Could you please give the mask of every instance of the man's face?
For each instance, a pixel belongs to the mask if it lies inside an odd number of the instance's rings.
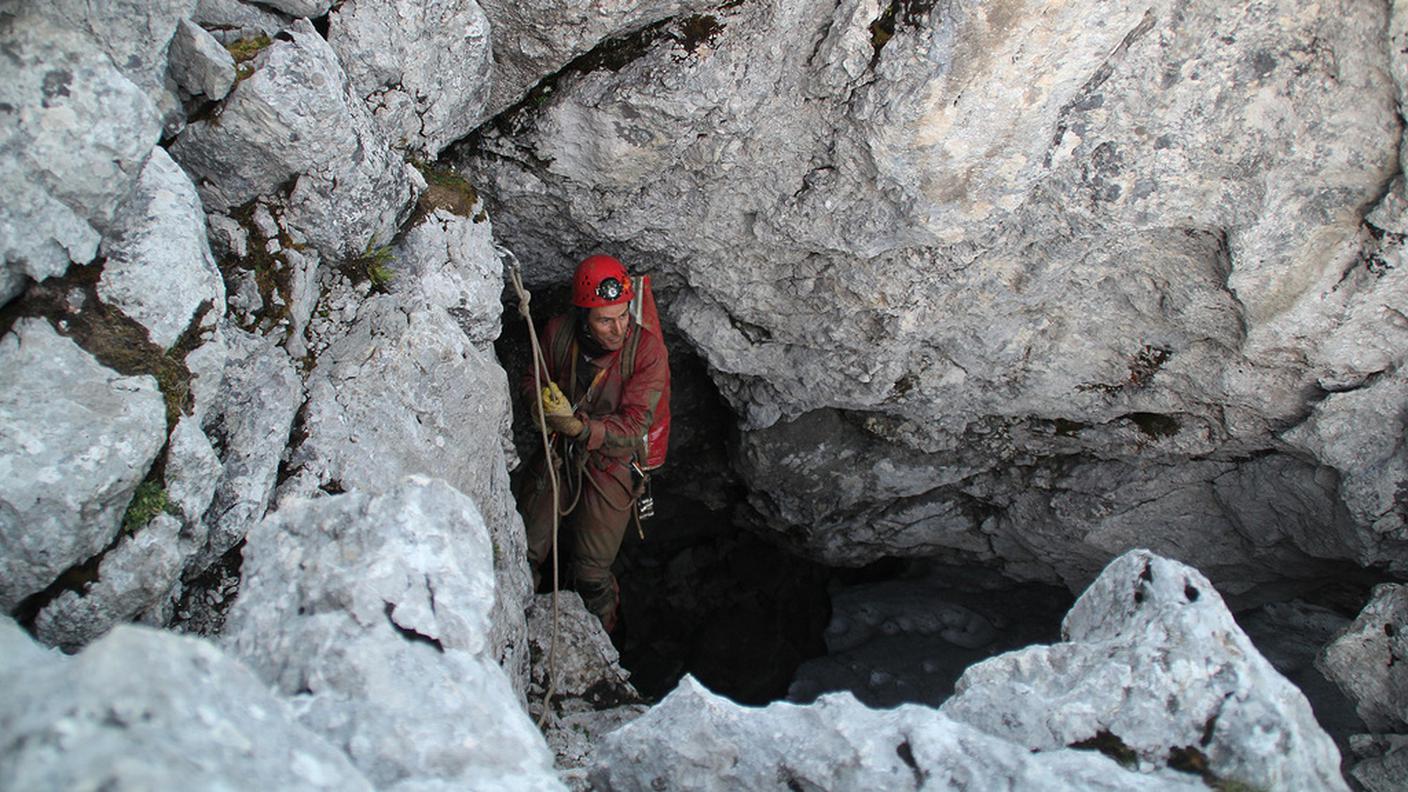
[[[624,343],[629,323],[629,304],[624,303],[619,305],[604,307],[595,307],[590,309],[587,318],[588,329],[595,341],[607,351],[615,351],[621,348]]]

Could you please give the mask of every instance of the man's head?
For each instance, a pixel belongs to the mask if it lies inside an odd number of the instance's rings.
[[[573,304],[583,310],[586,329],[597,344],[609,351],[619,350],[624,343],[629,324],[629,304],[634,295],[632,283],[623,264],[612,256],[594,255],[583,260],[578,266],[573,279]]]

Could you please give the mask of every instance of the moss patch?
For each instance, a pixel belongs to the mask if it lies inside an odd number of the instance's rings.
[[[411,162],[426,180],[428,187],[419,200],[416,214],[407,225],[414,226],[427,215],[437,209],[442,209],[463,217],[471,217],[480,199],[476,189],[458,172],[446,165],[412,160]]]
[[[33,286],[6,310],[5,325],[6,330],[20,317],[39,317],[47,319],[58,333],[71,339],[105,366],[127,376],[149,375],[155,379],[164,397],[168,433],[182,415],[191,413],[193,404],[190,386],[193,376],[185,364],[186,355],[204,342],[212,328],[202,326],[213,305],[208,301],[201,304],[177,343],[168,351],[151,341],[147,329],[118,309],[101,302],[96,291],[105,262],[71,268],[64,276],[48,279]]]
[[[385,294],[395,275],[394,270],[389,266],[394,257],[392,245],[378,245],[373,239],[362,254],[347,260],[338,268],[354,283],[369,282],[375,291]]]
[[[271,46],[272,41],[269,36],[261,34],[257,36],[239,39],[226,45],[226,49],[237,64],[243,64],[253,60],[261,52]]]
[[[237,269],[252,273],[263,305],[256,313],[254,327],[245,327],[269,334],[290,317],[292,301],[292,281],[294,266],[288,261],[285,250],[301,251],[305,246],[295,242],[286,232],[280,230],[273,241],[277,242],[276,251],[270,252],[270,241],[252,219],[259,203],[255,199],[230,211],[229,216],[236,221],[247,234],[244,257],[229,256],[221,259],[219,265],[228,293],[236,292],[239,284]],[[280,188],[280,194],[291,194],[294,184],[291,180]]]
[[[144,528],[158,515],[173,510],[166,490],[160,481],[149,479],[138,486],[123,518],[123,531],[129,535],[134,534]]]
[[[1110,732],[1102,730],[1093,737],[1072,744],[1068,747],[1079,750],[1092,750],[1097,751],[1113,759],[1122,766],[1128,768],[1136,766],[1138,759],[1137,753],[1125,743],[1122,739]]]

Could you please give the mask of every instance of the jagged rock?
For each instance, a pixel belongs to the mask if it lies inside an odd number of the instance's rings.
[[[222,468],[205,521],[209,534],[207,547],[190,560],[187,573],[199,573],[239,542],[264,515],[273,495],[279,463],[303,395],[302,381],[287,354],[269,339],[228,328],[230,351],[219,403],[213,407],[205,431],[217,448]]]
[[[413,293],[418,300],[446,309],[474,344],[486,349],[499,335],[502,325],[503,264],[495,251],[491,225],[485,221],[476,202],[465,211],[479,218],[478,222],[447,209],[436,209],[407,233],[396,249],[392,290],[397,294]]]
[[[148,329],[151,340],[166,350],[172,347],[192,324],[198,311],[205,305],[200,325],[213,326],[222,314],[225,300],[224,284],[208,244],[204,212],[195,189],[186,175],[162,148],[154,148],[136,188],[124,203],[101,250],[107,260],[97,292],[104,302],[118,308]]]
[[[1384,584],[1375,588],[1371,600],[1351,625],[1326,646],[1315,665],[1353,700],[1358,713],[1370,730],[1377,732],[1408,732],[1408,585]]]
[[[1327,395],[1307,421],[1285,435],[1287,440],[1314,453],[1317,458],[1341,472],[1338,490],[1342,501],[1356,521],[1369,527],[1397,552],[1392,553],[1401,565],[1408,555],[1408,474],[1408,416],[1401,407],[1408,402],[1408,377],[1399,370],[1392,375],[1385,373],[1360,389]],[[1361,560],[1369,561],[1379,556],[1370,545],[1361,554]]]
[[[22,599],[49,586],[64,570],[97,554],[113,540],[132,496],[166,439],[165,410],[162,396],[152,376],[123,376],[105,367],[68,338],[60,336],[44,319],[21,319],[0,341],[0,378],[6,385],[0,392],[0,608],[9,613]]]
[[[186,558],[181,551],[190,549],[181,542],[182,522],[163,512],[133,534],[123,536],[113,548],[105,553],[97,569],[96,579],[88,583],[79,591],[65,591],[38,613],[34,625],[35,635],[46,643],[73,652],[107,632],[115,624],[129,619],[145,611],[164,597],[178,580]]]
[[[207,31],[188,19],[182,19],[172,40],[169,56],[169,66],[173,77],[180,88],[190,95],[204,95],[208,100],[218,101],[224,98],[233,86],[236,77],[235,64],[231,55],[218,40]]]
[[[145,92],[162,117],[168,131],[175,132],[182,123],[181,104],[167,76],[168,49],[179,22],[193,14],[197,0],[115,0],[111,2],[93,3],[86,0],[55,0],[42,5],[44,13],[89,36],[108,56],[114,66]]]
[[[629,681],[629,673],[619,666],[619,655],[595,614],[588,613],[577,592],[559,592],[555,625],[552,593],[534,596],[527,612],[528,640],[534,662],[528,691],[529,715],[541,719],[544,698],[551,683],[553,692],[551,716],[546,719],[545,737],[555,756],[557,770],[573,789],[584,789],[592,751],[604,735],[641,716],[649,709]],[[557,633],[554,647],[554,628]]]
[[[391,241],[423,182],[417,172],[389,149],[360,98],[353,95],[335,53],[306,20],[298,20],[248,64],[254,72],[235,86],[214,118],[191,124],[171,147],[173,157],[196,178],[207,210],[226,213],[255,199],[288,190],[283,220],[308,240],[323,257],[338,261],[362,255],[374,245]]]
[[[316,18],[326,15],[334,0],[251,0],[253,2],[276,10],[292,17],[299,17]]]
[[[74,658],[41,651],[10,619],[0,618],[0,679],[6,680],[6,695],[0,699],[0,730],[7,736],[0,755],[7,786],[16,789],[89,789],[126,790],[240,788],[287,789],[372,790],[342,753],[297,723],[288,705],[278,699],[245,667],[203,641],[139,627],[121,626]]]
[[[480,4],[492,24],[495,77],[490,103],[491,111],[496,113],[519,100],[540,80],[557,72],[578,56],[611,39],[627,35],[672,16],[713,7],[711,2],[672,0],[652,0],[643,3],[632,0],[607,0],[586,5],[571,5],[542,0],[511,2],[504,0],[481,0]]]
[[[946,715],[1036,752],[1083,744],[1111,744],[1156,767],[1191,762],[1216,778],[1268,789],[1348,789],[1339,771],[1340,756],[1330,738],[1320,729],[1304,696],[1263,658],[1232,619],[1216,589],[1194,568],[1141,551],[1131,551],[1114,560],[1074,605],[1063,625],[1064,642],[1011,652],[968,669],[942,710]]]
[[[606,737],[598,750],[591,778],[595,789],[615,791],[669,789],[732,790],[957,788],[1033,790],[1205,790],[1202,781],[1168,771],[1146,774],[1127,769],[1099,753],[1061,748],[1033,753],[1021,745],[988,734],[927,707],[907,705],[888,710],[866,709],[847,693],[828,695],[808,707],[778,702],[762,709],[744,707],[712,694],[687,675],[676,690],[644,716]]]
[[[562,282],[583,253],[605,247],[674,289],[667,314],[699,352],[747,431],[833,409],[866,424],[881,491],[862,503],[826,508],[869,471],[812,481],[819,520],[778,519],[769,478],[747,482],[766,524],[826,560],[938,554],[1001,561],[1025,576],[1079,586],[1132,541],[1203,564],[1218,583],[1321,572],[1318,557],[1403,565],[1402,542],[1340,509],[1359,479],[1389,486],[1360,461],[1339,469],[1342,491],[1322,459],[1291,458],[1281,437],[1349,374],[1394,370],[1408,346],[1402,339],[1395,257],[1360,226],[1397,171],[1400,126],[1386,38],[1386,8],[1341,0],[1315,9],[1284,0],[1232,17],[1217,2],[1073,3],[1049,13],[994,13],[982,3],[897,4],[816,2],[746,3],[654,27],[622,48],[603,48],[457,152],[458,161],[486,195],[500,238],[530,264],[530,286]],[[1363,351],[1362,370],[1334,360],[1353,340]],[[931,455],[929,477],[911,464],[917,451]],[[1098,476],[1123,482],[1112,504]],[[1071,464],[1086,466],[1067,488]]]
[[[101,233],[111,223],[114,210],[138,178],[162,127],[156,111],[144,92],[120,73],[88,37],[47,20],[33,9],[21,13],[7,12],[0,27],[0,40],[9,60],[5,79],[0,82],[0,115],[0,148],[10,153],[0,159],[0,190],[6,195],[0,214],[0,303],[10,300],[23,289],[26,277],[39,280],[64,273],[71,262],[88,263],[96,255]]]
[[[191,528],[200,527],[223,473],[221,462],[210,441],[195,418],[185,417],[180,420],[169,436],[165,469],[166,488],[173,513],[181,518],[183,524]],[[203,544],[205,536],[199,537]]]
[[[237,0],[199,0],[191,19],[212,33],[217,40],[226,45],[245,39],[254,39],[261,35],[272,37],[286,27],[293,20],[259,6]]]
[[[495,597],[491,539],[474,502],[442,481],[415,477],[383,487],[387,494],[376,497],[354,492],[327,498],[287,500],[250,535],[245,551],[243,589],[228,617],[222,642],[283,695],[297,702],[301,722],[339,746],[378,788],[559,789],[545,744],[521,708],[506,676],[491,654],[490,613]]]
[[[446,145],[465,136],[483,121],[493,68],[489,22],[476,0],[437,0],[433,2],[347,0],[330,13],[328,41],[337,52],[354,90],[363,97],[387,140],[398,149],[433,160]]]
[[[1353,741],[1361,760],[1350,769],[1350,774],[1368,792],[1401,792],[1404,778],[1408,778],[1408,735],[1358,735]]]
[[[491,530],[498,581],[493,642],[517,687],[521,690],[528,662],[521,617],[532,586],[526,564],[526,541],[510,488],[505,460],[496,450],[511,418],[507,378],[491,351],[474,345],[445,310],[412,295],[378,295],[358,306],[357,319],[344,336],[319,355],[317,367],[308,378],[308,401],[301,424],[304,439],[291,450],[287,467],[290,474],[279,490],[279,498],[351,490],[377,494],[409,474],[435,475],[474,499]]]

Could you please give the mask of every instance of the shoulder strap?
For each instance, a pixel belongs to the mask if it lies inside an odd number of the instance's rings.
[[[621,357],[621,371],[623,382],[629,380],[633,373],[638,349],[642,333],[644,332],[643,328],[638,324],[633,327],[634,332],[630,334],[622,350]]]

